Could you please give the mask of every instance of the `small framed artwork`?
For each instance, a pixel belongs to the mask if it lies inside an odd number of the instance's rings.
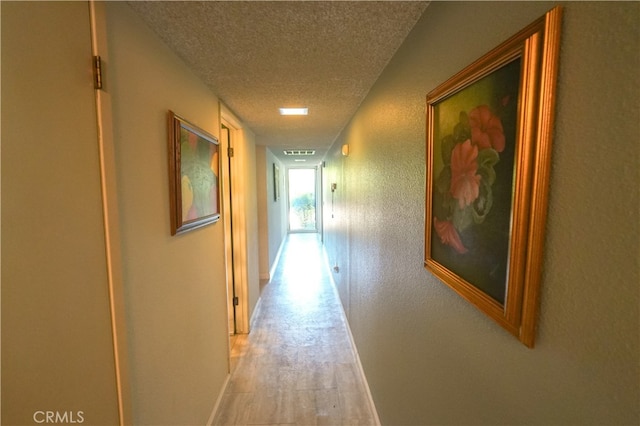
[[[546,217],[556,81],[559,47],[561,8],[557,7],[446,81],[427,95],[427,138],[426,142],[425,267],[451,288],[497,322],[530,348],[534,345],[539,286]]]
[[[170,193],[171,235],[182,233],[216,222],[220,217],[219,143],[217,138],[169,111],[169,173]]]
[[[280,197],[280,184],[279,186],[280,178],[280,173],[279,168],[274,162],[273,164],[273,173],[274,195],[274,201],[278,201]]]

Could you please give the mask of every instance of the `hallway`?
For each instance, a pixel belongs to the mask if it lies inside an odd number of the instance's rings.
[[[274,278],[264,288],[251,334],[234,337],[235,343],[232,350],[232,374],[214,424],[219,425],[274,424],[323,425],[375,425],[375,416],[370,408],[365,385],[361,378],[349,337],[339,299],[333,288],[324,259],[318,233],[301,233],[288,235]]]

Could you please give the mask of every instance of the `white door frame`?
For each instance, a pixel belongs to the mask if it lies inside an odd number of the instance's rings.
[[[249,332],[248,299],[246,217],[245,213],[241,207],[243,194],[241,190],[244,186],[241,166],[244,162],[243,137],[242,126],[232,113],[222,104],[220,106],[221,124],[229,129],[229,147],[226,140],[222,141],[221,148],[224,155],[222,170],[223,219],[225,230],[225,248],[227,271],[227,288],[230,289],[230,280],[235,279],[235,294],[238,299],[238,303],[235,307],[235,334],[245,334]],[[233,149],[233,157],[229,160],[229,148]],[[230,328],[229,333],[233,334],[234,330]],[[233,305],[229,305],[229,310],[233,309]]]

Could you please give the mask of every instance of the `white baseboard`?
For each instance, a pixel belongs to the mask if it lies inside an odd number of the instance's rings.
[[[377,410],[370,391],[369,385],[360,360],[359,355],[344,309],[337,287],[332,274],[332,270],[329,264],[328,256],[323,244],[322,248],[325,265],[329,272],[329,276],[333,290],[340,303],[340,307],[343,321],[345,325],[348,335],[358,371],[365,387],[367,396],[374,418],[375,426],[381,426],[380,420],[378,415]]]
[[[221,404],[223,398],[226,392],[226,390],[230,381],[231,374],[227,374],[227,376],[217,399],[214,405],[213,409],[209,418],[206,424],[208,426],[212,426],[216,416]]]
[[[249,331],[253,330],[253,325],[255,320],[258,316],[261,309],[262,302],[262,298],[260,296],[255,306],[250,319],[249,324]]]
[[[278,265],[287,236],[285,235],[281,242],[277,253],[273,263],[270,270],[268,279],[271,280],[271,278],[275,275],[275,271]]]
[[[265,281],[270,282],[271,278],[274,276],[282,251],[285,242],[286,236],[282,239],[278,251],[275,257],[274,261],[271,266],[269,272],[265,273],[264,272],[259,274],[259,278],[261,281]]]

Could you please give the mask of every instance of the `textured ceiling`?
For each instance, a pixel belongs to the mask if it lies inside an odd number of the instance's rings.
[[[271,1],[145,2],[136,1],[128,3],[172,50],[176,52],[240,119],[256,133],[256,144],[267,146],[287,164],[294,164],[291,157],[283,155],[283,149],[315,149],[317,154],[301,164],[317,164],[351,117],[377,78],[427,6],[428,2],[407,1]],[[309,115],[305,117],[281,117],[278,112],[278,107],[303,107],[309,107]]]

